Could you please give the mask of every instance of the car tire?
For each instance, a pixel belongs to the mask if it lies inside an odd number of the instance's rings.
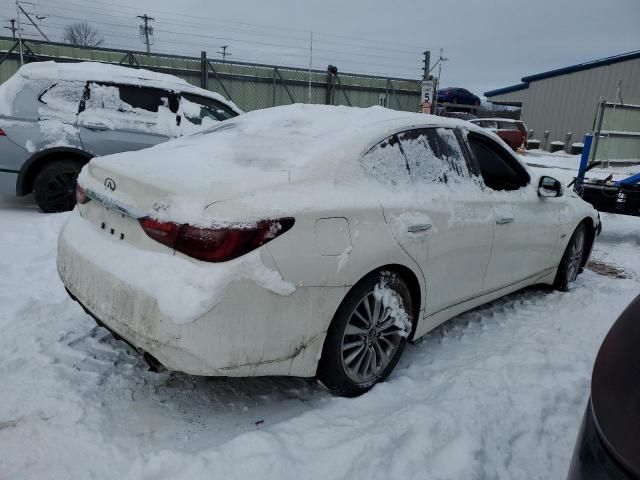
[[[318,367],[317,378],[328,390],[337,395],[351,397],[361,395],[369,390],[376,384],[386,379],[396,365],[405,347],[408,335],[413,324],[413,304],[409,288],[406,283],[398,274],[388,271],[381,271],[370,274],[352,288],[340,305],[329,327]],[[403,330],[398,324],[398,316],[402,316]],[[388,317],[389,311],[396,311],[395,317]],[[385,296],[380,297],[382,293],[389,293],[385,304]]]
[[[77,177],[82,167],[82,163],[71,160],[59,160],[47,164],[39,171],[34,180],[34,189],[36,202],[41,210],[46,213],[62,212],[72,210],[75,205],[75,190]]]
[[[554,283],[554,288],[561,291],[568,291],[570,284],[576,280],[577,276],[582,270],[582,263],[586,247],[587,237],[587,232],[584,224],[580,224],[576,229],[568,243],[560,263],[558,269]]]

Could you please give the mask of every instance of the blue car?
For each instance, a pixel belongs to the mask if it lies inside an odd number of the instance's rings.
[[[479,106],[481,102],[479,97],[473,94],[469,91],[463,88],[455,88],[451,87],[438,90],[437,95],[437,100],[439,103],[443,102]]]

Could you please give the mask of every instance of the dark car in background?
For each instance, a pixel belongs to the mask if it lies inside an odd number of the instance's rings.
[[[473,123],[493,131],[514,150],[518,149],[526,142],[527,136],[527,128],[523,121],[505,118],[483,118],[481,119],[469,120]]]
[[[638,296],[620,316],[607,335],[598,353],[592,374],[591,395],[577,440],[567,480],[627,480],[640,478],[640,348],[640,296]]]
[[[461,104],[479,106],[481,102],[480,98],[472,93],[468,89],[453,87],[448,88],[439,89],[437,93],[437,103],[443,103],[441,102],[450,103]]]

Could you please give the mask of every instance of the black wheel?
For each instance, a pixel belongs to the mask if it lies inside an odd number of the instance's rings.
[[[386,379],[397,363],[404,349],[413,324],[413,306],[409,288],[402,278],[393,272],[383,271],[370,274],[352,288],[339,307],[333,319],[328,331],[318,369],[317,378],[334,394],[351,397],[365,393],[377,383]]]
[[[586,228],[584,224],[580,224],[574,232],[567,246],[560,263],[554,283],[554,287],[561,291],[567,291],[571,283],[575,281],[578,275],[581,271],[586,243]]]
[[[75,190],[77,177],[82,167],[81,163],[70,160],[62,160],[49,163],[36,175],[34,182],[34,188],[36,201],[41,210],[46,213],[59,212],[67,211],[73,209],[75,203]]]

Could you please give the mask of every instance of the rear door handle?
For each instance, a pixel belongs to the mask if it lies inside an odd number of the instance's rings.
[[[510,223],[514,221],[514,217],[500,217],[496,219],[496,224],[506,224]]]
[[[425,232],[431,229],[433,225],[429,224],[415,224],[417,225],[412,225],[408,227],[408,232],[411,233],[416,233]]]

